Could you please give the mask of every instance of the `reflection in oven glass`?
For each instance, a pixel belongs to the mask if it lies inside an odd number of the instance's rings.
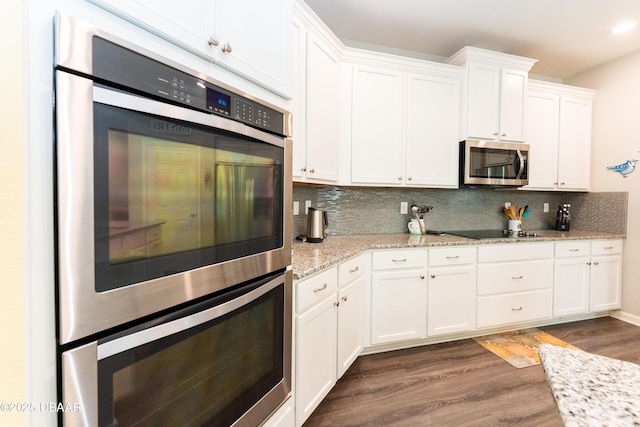
[[[280,304],[265,296],[249,309],[217,319],[213,326],[210,322],[192,330],[151,343],[101,361],[100,373],[106,376],[100,381],[102,387],[112,387],[111,391],[103,388],[101,392],[113,397],[111,403],[101,407],[106,413],[100,414],[100,424],[118,426],[216,426],[229,425],[240,417],[282,378],[282,334],[276,331],[281,325],[277,319]]]
[[[109,261],[113,264],[231,243],[235,243],[272,236],[277,228],[276,186],[277,169],[272,151],[261,154],[254,144],[210,136],[216,148],[111,129],[109,133]]]

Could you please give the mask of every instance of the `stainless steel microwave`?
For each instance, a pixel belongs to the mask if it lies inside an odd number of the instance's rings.
[[[494,141],[472,140],[460,141],[460,164],[459,170],[461,187],[488,186],[520,187],[528,184],[528,170],[530,158],[530,148],[528,144],[518,143],[509,143]]]

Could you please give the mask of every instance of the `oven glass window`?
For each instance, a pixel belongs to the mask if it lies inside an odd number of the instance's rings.
[[[187,330],[168,336],[109,357],[98,362],[99,426],[229,426],[283,380],[283,339],[284,285],[281,284],[258,299],[229,314]]]
[[[482,178],[509,179],[515,179],[520,171],[520,159],[516,150],[498,149],[470,147],[470,164],[469,173],[471,177]],[[525,164],[527,160],[527,151],[521,151],[521,155],[523,155]],[[520,178],[524,179],[527,175],[521,175]]]
[[[147,115],[100,104],[94,104],[95,128],[95,193],[96,289],[103,291],[281,247],[283,220],[283,148],[223,131]]]

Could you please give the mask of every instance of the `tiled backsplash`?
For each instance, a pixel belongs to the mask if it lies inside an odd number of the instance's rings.
[[[294,216],[294,236],[306,233],[306,216],[304,212],[305,200],[311,200],[311,206],[328,211],[329,226],[326,232],[330,235],[396,233],[407,232],[407,226],[410,216],[400,214],[400,203],[434,206],[432,211],[424,215],[427,229],[443,230],[506,229],[508,219],[501,209],[506,201],[519,207],[528,205],[531,212],[523,221],[523,230],[553,229],[555,225],[555,216],[558,204],[571,203],[572,228],[625,234],[628,194],[624,192],[590,193],[562,193],[513,190],[471,189],[443,190],[427,189],[375,188],[293,185],[293,200],[300,202],[300,215]],[[543,212],[544,203],[549,203],[549,213]]]

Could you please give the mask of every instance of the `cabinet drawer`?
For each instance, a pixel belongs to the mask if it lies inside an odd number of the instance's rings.
[[[591,255],[601,255],[618,254],[622,253],[623,244],[622,240],[603,240],[601,241],[595,241],[591,242]]]
[[[504,295],[479,297],[477,303],[477,327],[481,328],[513,323],[525,322],[538,319],[550,318],[552,314],[552,289],[545,290],[526,292]]]
[[[162,236],[161,230],[161,226],[157,226],[151,228],[146,231],[146,242],[148,243],[160,240]]]
[[[428,260],[429,266],[435,267],[436,266],[458,265],[475,263],[476,259],[476,247],[453,247],[449,248],[429,249]]]
[[[552,243],[524,244],[517,243],[515,244],[482,246],[478,248],[478,262],[490,262],[515,261],[548,258],[553,258],[554,252],[554,247]]]
[[[477,268],[477,291],[478,295],[484,295],[511,292],[517,292],[527,290],[549,288],[553,285],[553,260],[542,260],[526,262],[493,264],[480,264]]]
[[[372,252],[372,270],[386,270],[412,268],[421,268],[427,264],[427,255],[425,250],[393,250],[389,251],[382,250]]]
[[[299,313],[316,303],[320,302],[330,295],[335,293],[337,289],[337,267],[322,272],[317,275],[302,281],[296,284],[296,311]]]
[[[342,288],[343,287],[357,279],[364,276],[365,272],[366,257],[363,253],[362,255],[356,257],[342,263],[338,267],[338,287]]]
[[[558,258],[572,257],[581,256],[590,256],[590,242],[586,241],[571,241],[569,242],[555,243],[555,256]]]

